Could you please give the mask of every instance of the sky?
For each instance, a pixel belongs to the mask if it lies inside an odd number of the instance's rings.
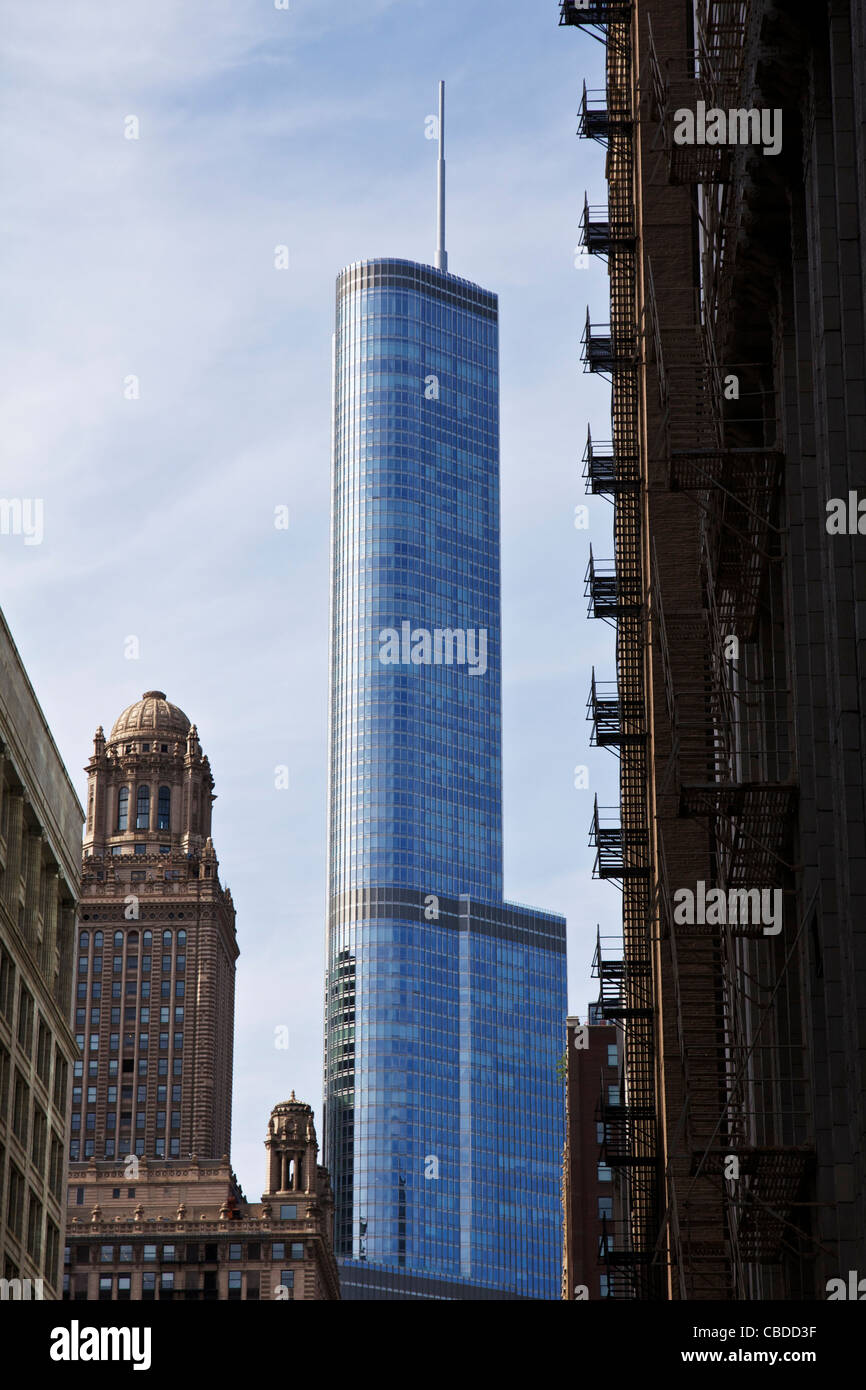
[[[588,304],[595,323],[609,318],[605,264],[574,265],[583,201],[604,202],[604,149],[575,135],[582,86],[603,87],[603,48],[591,35],[558,26],[558,0],[358,0],[339,6],[320,0],[232,0],[50,0],[4,9],[5,66],[0,91],[0,295],[0,497],[41,504],[41,543],[0,533],[0,602],[63,758],[82,799],[94,732],[149,689],[161,689],[196,723],[216,781],[213,841],[237,909],[238,958],[232,1160],[249,1199],[262,1193],[267,1117],[292,1089],[321,1115],[326,863],[331,341],[337,273],[365,256],[434,260],[436,143],[425,138],[440,77],[448,84],[448,269],[500,295],[505,897],[568,916],[570,1011],[582,1015],[597,991],[589,970],[596,933],[618,935],[620,905],[615,887],[594,881],[587,835],[593,800],[615,805],[617,765],[609,751],[590,749],[585,709],[592,665],[601,681],[614,679],[613,630],[587,618],[583,581],[591,542],[598,559],[612,554],[610,505],[585,497],[581,463],[586,437],[610,438],[609,387],[582,371],[579,346]],[[589,506],[589,528],[575,528],[575,507]],[[588,768],[588,787],[575,788],[575,767]],[[275,509],[288,507],[289,527],[275,527]],[[289,1049],[274,1046],[280,1027],[289,1028]]]

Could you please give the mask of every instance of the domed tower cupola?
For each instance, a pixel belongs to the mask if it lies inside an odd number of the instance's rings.
[[[265,1143],[267,1154],[267,1195],[294,1193],[314,1194],[317,1190],[318,1175],[317,1160],[318,1145],[316,1139],[311,1106],[297,1100],[293,1091],[289,1100],[275,1106],[270,1117]]]
[[[84,851],[97,856],[191,854],[197,854],[210,834],[213,796],[213,781],[208,761],[203,755],[196,728],[181,708],[169,702],[164,691],[150,689],[118,716],[107,739],[99,727],[88,767],[87,816]]]

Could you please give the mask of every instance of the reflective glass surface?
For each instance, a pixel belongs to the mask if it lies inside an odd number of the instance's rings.
[[[563,1127],[562,1088],[556,1077],[566,1014],[564,921],[502,902],[498,329],[496,296],[449,274],[403,261],[372,261],[350,267],[338,278],[334,381],[329,927],[325,1079],[325,1155],[337,1198],[337,1250],[350,1270],[389,1269],[536,1297],[559,1297],[559,1169]]]

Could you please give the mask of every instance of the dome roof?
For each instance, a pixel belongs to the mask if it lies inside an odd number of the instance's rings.
[[[115,722],[109,737],[109,742],[133,735],[160,733],[178,738],[186,738],[192,722],[179,707],[168,702],[164,692],[152,690],[144,693],[141,699],[132,704],[123,711]]]
[[[272,1114],[287,1114],[298,1111],[311,1113],[311,1106],[305,1102],[299,1101],[296,1097],[293,1089],[290,1100],[279,1103],[273,1107]]]

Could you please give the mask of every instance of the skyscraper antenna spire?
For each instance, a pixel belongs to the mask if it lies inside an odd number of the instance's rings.
[[[437,244],[435,262],[436,268],[447,272],[448,266],[448,258],[445,246],[445,85],[443,80],[439,82],[439,147],[438,170],[437,227]]]

